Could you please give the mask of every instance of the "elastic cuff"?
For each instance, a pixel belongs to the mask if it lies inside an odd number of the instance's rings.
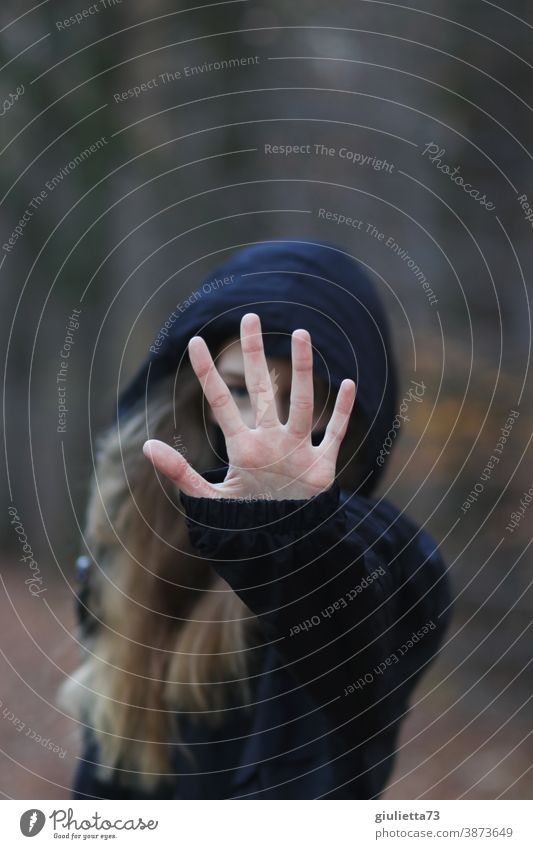
[[[235,498],[215,498],[190,496],[180,491],[180,498],[186,513],[187,523],[197,524],[216,530],[236,531],[272,527],[272,532],[306,530],[319,524],[336,514],[339,509],[340,486],[335,479],[330,488],[321,492],[309,499],[286,499],[280,500],[270,499],[242,500]]]

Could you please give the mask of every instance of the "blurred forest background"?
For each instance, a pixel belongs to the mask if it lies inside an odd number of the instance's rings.
[[[53,705],[57,685],[74,667],[74,566],[92,462],[92,439],[114,416],[117,391],[136,369],[167,315],[234,246],[274,237],[317,238],[338,243],[368,267],[390,315],[405,388],[412,377],[424,380],[428,391],[402,430],[381,492],[426,526],[440,543],[454,584],[456,607],[452,630],[437,663],[418,689],[386,798],[530,798],[533,788],[531,605],[533,507],[510,532],[506,528],[533,482],[531,463],[530,292],[533,240],[523,203],[533,203],[533,7],[525,0],[509,0],[505,6],[483,0],[414,0],[408,6],[375,0],[231,1],[187,6],[158,0],[99,2],[91,14],[83,1],[28,4],[4,0],[0,13],[1,191],[0,260],[2,349],[5,360],[3,403],[2,576],[2,692],[0,793],[12,798],[65,798],[78,753],[76,724]],[[339,157],[266,155],[264,144],[323,144],[386,160],[395,167],[381,170]],[[371,234],[318,218],[319,207],[361,219],[394,240],[422,270],[438,301],[432,305],[409,263]],[[27,589],[20,547],[10,522],[9,506],[15,504],[48,590],[34,599]],[[74,308],[81,311],[68,366],[66,431],[58,434],[57,376],[68,320]],[[465,192],[423,152],[429,144],[495,207],[490,210]],[[519,411],[498,464],[481,479],[511,411]],[[68,751],[62,758],[17,729],[9,713]],[[248,61],[235,67],[186,75],[185,68],[237,57]],[[73,168],[68,163],[100,138],[100,146]],[[32,212],[12,246],[7,241],[28,209]],[[481,480],[484,486],[466,512],[461,506]],[[57,26],[79,12],[81,21]],[[121,94],[146,84],[136,97]]]

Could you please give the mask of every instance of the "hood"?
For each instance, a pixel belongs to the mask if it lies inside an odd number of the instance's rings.
[[[220,345],[229,337],[239,335],[240,320],[246,312],[253,311],[260,315],[266,356],[291,358],[291,331],[302,327],[310,332],[314,351],[314,372],[336,391],[344,378],[352,378],[357,385],[356,409],[364,424],[365,439],[361,494],[368,495],[374,490],[384,467],[375,462],[393,421],[397,404],[397,378],[386,317],[374,286],[360,265],[344,251],[333,245],[302,240],[275,240],[247,247],[232,255],[180,302],[157,333],[148,355],[138,371],[118,396],[118,415],[120,419],[136,403],[150,393],[150,389],[160,377],[175,373],[184,357],[188,363],[187,343],[193,335],[202,335],[210,348]]]

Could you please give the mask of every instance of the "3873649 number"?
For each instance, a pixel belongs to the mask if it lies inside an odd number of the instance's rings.
[[[511,837],[513,836],[513,829],[510,827],[464,827],[461,832],[461,837],[472,838]]]

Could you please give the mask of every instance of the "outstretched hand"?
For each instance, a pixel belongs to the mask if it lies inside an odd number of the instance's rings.
[[[247,427],[227,386],[217,370],[205,341],[197,335],[191,339],[188,348],[191,363],[215,418],[224,434],[228,459],[228,469],[224,482],[212,484],[193,469],[182,454],[161,440],[149,439],[143,444],[143,451],[161,473],[165,474],[187,495],[199,497],[224,498],[307,499],[330,487],[335,479],[337,455],[346,431],[355,400],[355,382],[346,378],[340,386],[333,411],[320,444],[313,446],[311,438],[313,419],[313,359],[310,335],[306,330],[295,330],[292,335],[292,376],[289,417],[285,424],[280,423],[264,350],[259,316],[249,312],[241,320],[240,333],[246,384],[256,421],[255,429]]]

